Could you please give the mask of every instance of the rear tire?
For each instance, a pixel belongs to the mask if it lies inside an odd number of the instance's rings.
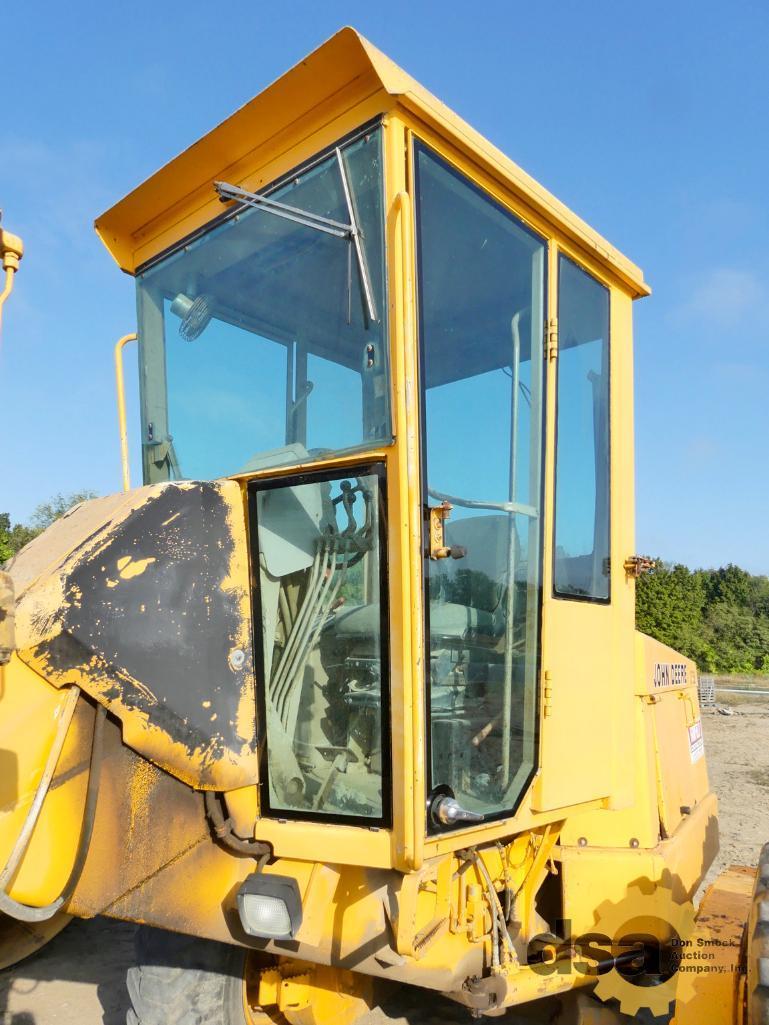
[[[18,921],[0,912],[0,970],[11,967],[35,953],[56,936],[71,920],[71,916],[63,912],[59,912],[50,919],[39,923],[27,923]]]
[[[127,1025],[249,1025],[244,1006],[244,969],[246,953],[244,949],[226,944],[141,926],[136,935],[136,966],[128,969],[127,986],[133,1009],[127,1012]]]

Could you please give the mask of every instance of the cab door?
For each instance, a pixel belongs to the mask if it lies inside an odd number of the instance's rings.
[[[542,548],[543,338],[548,244],[509,209],[424,145],[418,145],[415,154],[420,333],[420,372],[423,440],[422,491],[425,516],[425,597],[428,832],[434,833],[512,814],[523,798],[536,766]],[[435,813],[446,795],[457,800],[463,817],[448,822]],[[443,530],[430,530],[440,517]]]
[[[627,664],[627,679],[619,682],[612,673],[617,661],[618,617],[617,592],[625,583],[612,575],[612,508],[611,440],[610,290],[564,253],[551,254],[556,320],[551,320],[547,359],[551,399],[548,429],[549,472],[547,506],[552,512],[550,532],[551,550],[544,573],[542,714],[540,768],[532,794],[535,810],[550,810],[610,796],[612,789],[614,692],[623,681],[630,689],[633,662]]]

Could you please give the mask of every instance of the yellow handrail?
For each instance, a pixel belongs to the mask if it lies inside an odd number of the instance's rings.
[[[130,490],[130,476],[127,429],[122,350],[127,343],[137,340],[137,333],[130,333],[121,337],[116,344],[114,349],[115,371],[120,441],[123,487],[124,491]]]
[[[0,228],[0,264],[5,273],[5,283],[0,295],[0,328],[2,323],[2,308],[13,287],[15,274],[18,269],[20,261],[23,255],[23,245],[20,238]]]

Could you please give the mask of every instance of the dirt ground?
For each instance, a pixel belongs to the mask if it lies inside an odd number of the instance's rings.
[[[0,1025],[123,1025],[129,1004],[124,975],[133,958],[134,926],[104,919],[85,922],[74,922],[39,954],[14,969],[0,973]],[[708,877],[713,878],[727,864],[755,864],[761,846],[769,837],[769,698],[735,695],[719,695],[719,705],[733,710],[730,717],[711,710],[703,713],[706,748],[711,782],[720,800],[721,852]],[[403,986],[392,1000],[371,1016],[369,1025],[439,1025],[471,1021],[466,1012],[457,1005]],[[499,1020],[506,1025],[514,1025],[517,1016],[510,1014]]]

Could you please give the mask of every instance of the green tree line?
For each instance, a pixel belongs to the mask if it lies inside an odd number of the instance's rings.
[[[695,661],[701,671],[719,674],[769,674],[769,577],[755,576],[732,564],[716,569],[690,569],[683,565],[659,562],[638,581],[636,596],[636,621],[638,629],[669,645]]]

